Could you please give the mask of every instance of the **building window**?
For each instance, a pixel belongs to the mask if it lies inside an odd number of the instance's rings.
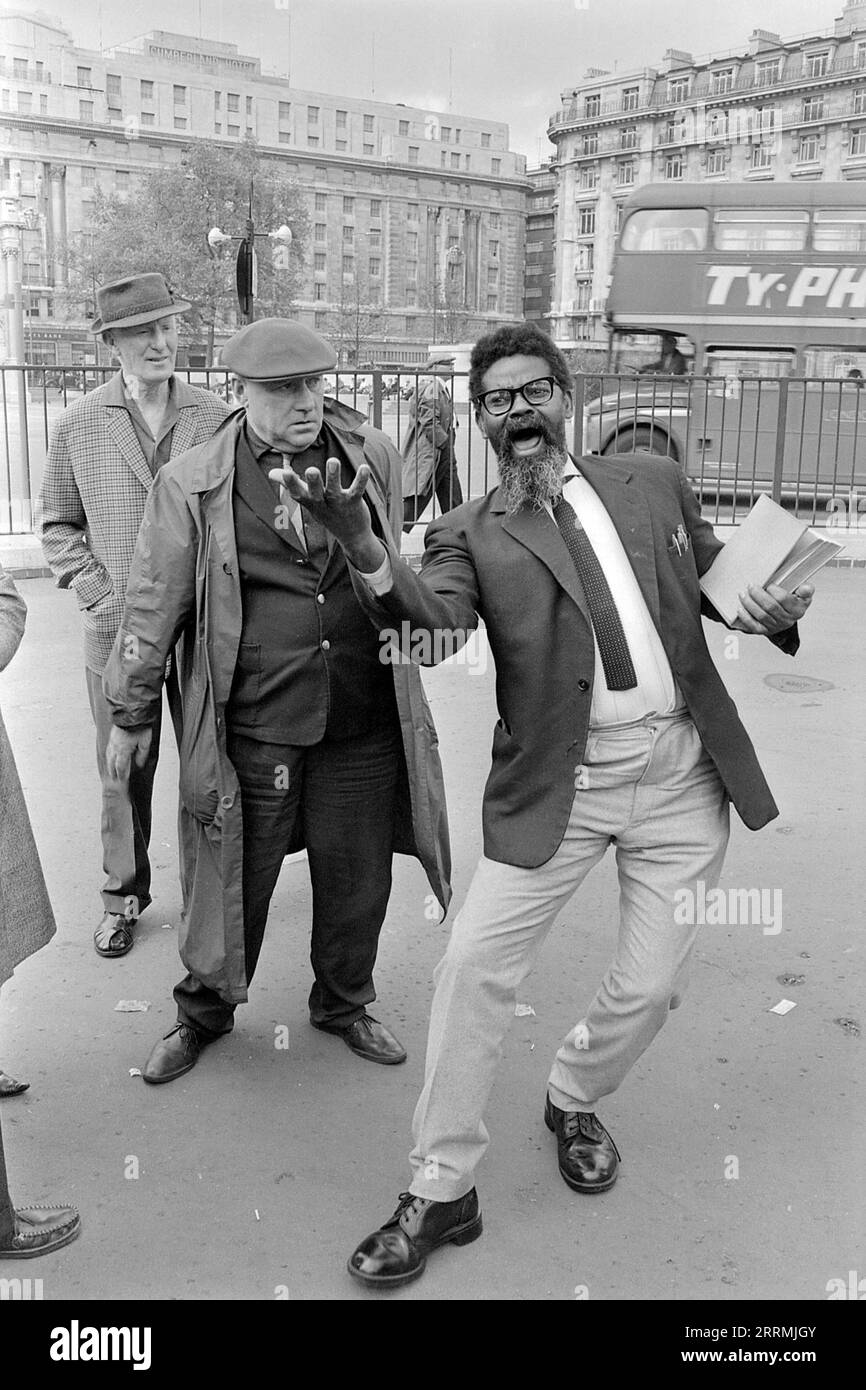
[[[582,236],[594,235],[596,228],[596,212],[595,207],[580,207],[578,214],[578,234]]]
[[[398,134],[402,137],[408,137],[410,132],[410,124],[408,120],[400,120],[398,123]]]
[[[379,277],[381,274],[381,259],[377,257],[371,257],[369,261],[369,273],[371,277]]]
[[[374,130],[374,116],[369,114],[364,114],[363,119],[363,131],[366,133],[372,133]]]
[[[337,138],[335,141],[335,147],[337,151],[347,151],[347,140],[345,139]]]
[[[326,315],[320,312],[316,312],[314,315],[314,329],[321,330],[326,327]]]
[[[712,94],[722,94],[732,89],[734,85],[734,69],[731,67],[723,69],[719,69],[712,73],[711,80],[711,90]]]
[[[365,143],[363,146],[363,151],[362,151],[365,156],[373,156],[375,153],[375,148],[373,144],[369,143]]]
[[[345,245],[352,245],[354,238],[354,228],[350,225],[345,225],[342,229],[342,240]]]
[[[79,120],[83,122],[88,122],[93,120],[94,105],[92,101],[79,100]],[[26,96],[29,110],[30,106],[31,94],[19,92],[19,113],[21,110],[21,98]]]
[[[317,212],[325,212],[327,209],[327,196],[325,193],[317,192],[314,195],[314,210]]]
[[[480,142],[482,148],[490,148],[491,144],[491,134],[488,132],[482,132]]]
[[[405,302],[407,307],[413,307],[416,305],[417,293],[415,286],[407,285],[405,293]]]
[[[500,244],[498,240],[490,240],[488,249],[490,258],[498,258],[499,254]]]
[[[308,105],[307,110],[307,121],[309,125],[317,124],[319,120],[319,113],[320,109],[318,106]]]
[[[280,129],[278,133],[278,143],[291,144],[291,133]]]
[[[291,116],[291,103],[287,101],[280,101],[278,104],[278,120],[280,124],[288,124]]]
[[[591,283],[588,281],[581,281],[576,287],[575,309],[585,312],[589,310],[591,290]]]
[[[856,44],[854,61],[856,66],[861,67],[866,67],[866,41],[861,41]]]
[[[417,221],[419,216],[419,205],[416,203],[407,203],[407,221]]]
[[[240,128],[238,124],[227,124],[227,135],[230,137],[239,137],[240,132]]]
[[[173,122],[173,128],[176,130],[187,130],[187,118],[175,116]],[[238,133],[238,128],[229,126],[229,134]]]
[[[412,283],[417,282],[417,263],[409,262],[406,267],[407,280]]]
[[[347,111],[338,109],[336,112],[336,128],[339,130],[345,130],[347,127]]]
[[[583,134],[582,145],[582,152],[584,156],[597,155],[599,147],[599,137],[598,132],[591,132]]]
[[[48,98],[47,94],[41,93],[39,97],[40,109],[40,115],[48,115]]]
[[[253,113],[253,98],[250,96],[246,96],[246,115],[250,117]]]
[[[857,90],[853,95],[853,114],[857,116],[866,114],[866,89]]]
[[[852,130],[850,138],[849,154],[853,156],[859,156],[866,155],[866,127]]]
[[[354,196],[344,196],[342,202],[342,210],[344,215],[353,215],[354,211]]]
[[[622,110],[626,111],[637,110],[639,105],[639,87],[630,87],[623,89],[622,97]]]
[[[318,148],[320,143],[318,136],[307,136],[307,148]]]
[[[682,154],[668,155],[665,160],[664,173],[665,180],[681,180],[684,176],[684,171],[685,163]]]
[[[772,105],[754,108],[752,120],[752,130],[764,135],[774,133],[776,110]]]
[[[818,161],[819,151],[819,140],[817,134],[808,134],[800,137],[797,154],[797,159],[799,163],[806,163]]]
[[[592,272],[594,265],[594,246],[590,243],[578,244],[576,249],[575,268],[576,273],[584,274]]]
[[[351,255],[343,255],[342,260],[342,269],[343,275],[352,275],[354,272],[354,257]]]
[[[77,69],[77,83],[78,87],[90,88],[92,85],[92,68],[80,66]]]
[[[187,90],[185,86],[179,85],[173,85],[173,104],[176,106],[182,106],[186,104],[187,94]]]
[[[636,126],[631,126],[622,128],[620,135],[620,148],[624,150],[638,149],[638,130]]]
[[[318,281],[314,286],[314,300],[321,302],[325,300],[326,296],[326,285]]]
[[[326,271],[326,254],[323,252],[316,252],[314,255],[314,270],[320,272]]]
[[[371,249],[379,249],[381,246],[381,232],[379,228],[370,229],[369,236],[369,244]]]
[[[218,91],[214,91],[214,112],[216,113],[221,110],[221,93]]]
[[[635,165],[633,161],[625,161],[617,165],[617,183],[621,186],[634,184],[635,180]]]
[[[584,116],[590,118],[599,116],[601,112],[601,98],[600,94],[591,94],[584,97]]]
[[[685,138],[685,122],[682,116],[672,117],[667,119],[663,128],[660,143],[667,145],[682,143]]]
[[[96,172],[94,167],[86,165],[81,168],[81,184],[82,188],[93,188],[96,183]]]
[[[379,219],[381,216],[381,200],[377,199],[370,199],[370,219]]]
[[[416,257],[418,250],[418,232],[409,232],[406,239],[407,245],[407,253],[409,256]]]
[[[119,100],[121,97],[121,77],[117,75],[106,75],[106,97],[109,99],[115,99]]]
[[[22,79],[26,80],[28,75],[28,65],[26,59],[15,57],[13,60],[13,77],[16,79]]]
[[[128,191],[130,184],[130,176],[129,171],[117,170],[115,174],[116,188],[118,192],[123,192]]]
[[[724,174],[726,166],[727,151],[721,147],[709,149],[707,153],[707,175],[713,175]]]
[[[140,116],[140,123],[142,127],[147,126],[153,126],[155,122],[154,112],[142,112]]]
[[[417,164],[419,160],[419,146],[408,146],[408,162],[411,164]]]
[[[326,224],[320,223],[316,223],[314,227],[314,239],[318,242],[324,242],[327,238],[327,231]]]
[[[496,312],[498,304],[498,296],[495,294],[488,294],[486,302],[487,312]]]
[[[690,77],[687,76],[679,78],[669,79],[668,83],[667,96],[668,102],[682,102],[688,100],[690,89]]]
[[[239,105],[240,99],[239,94],[229,93],[227,96],[227,108],[230,113],[239,113]]]
[[[823,95],[805,97],[802,106],[802,118],[803,122],[823,120],[824,116],[824,99]]]
[[[149,102],[153,101],[154,93],[154,82],[151,80],[140,80],[140,97],[142,102]]]
[[[598,166],[594,165],[585,165],[581,167],[579,177],[579,187],[583,190],[594,189],[598,186],[599,176]]]
[[[829,50],[812,53],[805,56],[805,71],[807,77],[814,78],[823,77],[828,71],[830,57]]]
[[[763,60],[756,63],[756,84],[763,85],[777,82],[779,79],[781,59],[777,58],[769,60]]]
[[[107,115],[109,122],[119,122],[123,120],[122,108],[109,106],[107,109]]]
[[[498,177],[501,173],[501,159],[494,157],[491,160],[491,174]]]
[[[723,109],[717,109],[707,113],[706,132],[706,139],[711,140],[723,140],[727,138],[728,132],[728,112]]]
[[[761,143],[753,146],[751,154],[751,167],[754,169],[764,170],[772,167],[772,160],[773,150],[771,145]]]

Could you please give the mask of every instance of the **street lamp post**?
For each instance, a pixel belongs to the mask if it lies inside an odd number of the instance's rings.
[[[11,432],[7,440],[8,466],[12,492],[8,500],[10,516],[17,502],[25,529],[30,527],[29,443],[27,417],[23,290],[22,280],[23,232],[38,226],[38,215],[23,209],[18,191],[13,185],[13,194],[0,197],[0,239],[5,275],[4,300],[7,313],[7,361],[14,367],[4,385],[5,401],[15,400],[17,407],[17,440]],[[18,449],[10,447],[17,441]]]
[[[212,253],[216,256],[222,247],[231,242],[239,242],[236,266],[236,286],[239,311],[243,325],[254,320],[254,305],[258,290],[255,242],[257,237],[271,240],[274,244],[274,269],[289,269],[289,252],[293,238],[291,230],[285,223],[275,231],[264,233],[257,233],[254,225],[252,207],[253,201],[253,186],[251,181],[249,190],[248,215],[243,236],[232,236],[224,233],[217,226],[210,229],[207,240]]]

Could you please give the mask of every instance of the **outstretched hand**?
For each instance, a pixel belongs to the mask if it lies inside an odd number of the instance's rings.
[[[352,564],[361,571],[371,573],[380,567],[386,552],[372,530],[370,515],[364,496],[371,474],[369,466],[362,463],[350,486],[344,490],[341,483],[341,465],[339,459],[329,458],[326,463],[326,473],[324,478],[318,468],[308,468],[302,480],[292,469],[270,469],[268,477],[281,483],[290,496],[326,528],[341,546]]]

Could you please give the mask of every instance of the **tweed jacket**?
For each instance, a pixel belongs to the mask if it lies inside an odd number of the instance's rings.
[[[16,965],[38,950],[51,939],[56,929],[24,798],[12,751],[3,721],[0,714],[0,984],[10,977]],[[26,607],[13,582],[0,567],[0,670],[4,669],[16,652],[24,632]]]
[[[114,377],[67,408],[52,433],[37,512],[37,531],[46,560],[60,588],[72,588],[82,611],[86,665],[100,674],[108,659],[122,615],[125,591],[136,540],[153,479],[127,411],[119,371]],[[174,378],[178,415],[172,434],[171,459],[208,440],[229,412],[227,405],[211,392]]]

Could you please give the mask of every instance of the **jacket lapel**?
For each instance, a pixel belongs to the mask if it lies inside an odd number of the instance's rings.
[[[237,492],[258,518],[286,544],[301,554],[305,553],[293,524],[286,518],[287,524],[275,525],[278,508],[285,507],[289,513],[294,505],[293,499],[281,491],[279,499],[274,491],[251,450],[243,430],[238,435],[236,454],[236,470],[235,485]]]
[[[552,517],[546,510],[539,512],[523,510],[511,516],[505,515],[502,524],[504,530],[531,551],[550,570],[554,577],[574,601],[589,624],[590,613],[583,587],[573,561]],[[494,510],[500,509],[494,503]]]
[[[153,478],[149,467],[144,457],[127,410],[110,407],[104,407],[108,432],[126,463],[148,492],[152,486]]]

